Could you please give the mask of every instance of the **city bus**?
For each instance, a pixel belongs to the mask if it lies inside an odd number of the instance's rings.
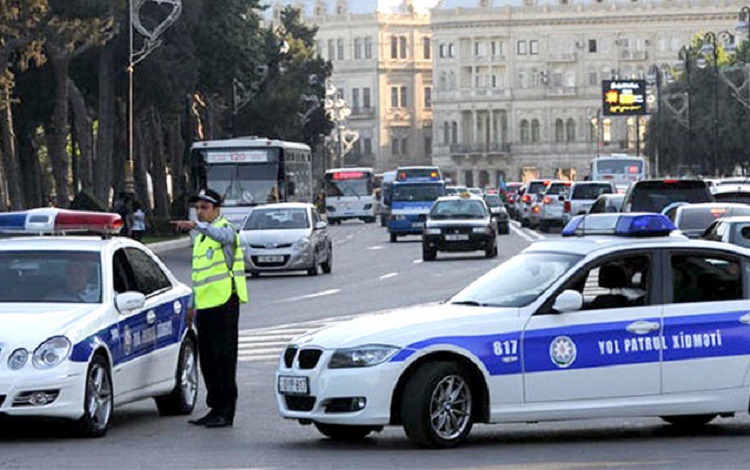
[[[390,216],[388,222],[388,229],[391,242],[396,242],[399,236],[406,235],[422,235],[426,218],[435,200],[446,193],[445,184],[442,175],[436,167],[426,172],[412,172],[401,167],[396,170],[396,178],[393,182],[390,193],[385,201],[391,208]]]
[[[382,177],[380,191],[378,199],[378,209],[380,217],[380,225],[383,227],[387,226],[390,215],[390,199],[392,192],[392,184],[396,177],[396,170],[383,172]]]
[[[374,223],[376,214],[376,199],[374,189],[374,173],[372,168],[336,168],[327,170],[324,177],[326,198],[325,203],[328,222],[332,224],[339,223],[343,220],[350,219],[360,219],[367,223]]]
[[[224,199],[222,213],[236,228],[240,228],[244,220],[255,205],[277,202],[313,202],[312,161],[310,148],[307,144],[255,137],[242,137],[229,139],[195,142],[191,148],[191,158],[197,173],[195,191],[207,187],[218,192]],[[195,220],[195,212],[191,209],[189,216]]]
[[[642,180],[646,178],[646,163],[643,157],[630,156],[625,154],[613,154],[608,156],[600,156],[593,159],[591,163],[590,176],[589,180],[596,181],[612,181],[619,192],[624,192],[631,183]]]

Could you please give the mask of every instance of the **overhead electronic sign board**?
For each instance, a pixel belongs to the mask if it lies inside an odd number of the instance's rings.
[[[646,80],[603,80],[603,92],[602,96],[603,100],[602,108],[604,116],[624,116],[643,115],[647,114],[646,105]]]

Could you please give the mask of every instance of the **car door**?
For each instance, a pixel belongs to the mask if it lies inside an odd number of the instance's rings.
[[[538,312],[529,318],[522,338],[525,396],[525,402],[545,402],[655,395],[660,393],[661,308],[659,262],[650,251],[609,256],[590,264],[573,276],[557,293],[569,288],[583,293],[584,303],[580,311],[556,314],[551,308],[554,298],[550,299]]]
[[[748,298],[748,263],[741,256],[718,250],[692,250],[665,251],[666,274],[665,279],[664,333],[667,346],[664,351],[663,376],[663,388],[665,393],[691,392],[742,387],[750,364],[750,302]]]
[[[146,296],[145,309],[146,325],[141,335],[142,341],[150,345],[147,353],[150,357],[150,367],[147,381],[149,387],[174,379],[183,328],[184,313],[188,307],[188,298],[173,288],[172,282],[159,265],[149,254],[139,248],[133,247],[127,247],[126,252],[130,263],[133,269],[138,290]]]
[[[318,223],[322,220],[317,210],[311,208],[310,212],[312,223],[312,236],[314,237],[318,253],[319,261],[324,262],[328,257],[328,238],[327,229],[320,229],[316,228]]]
[[[152,364],[150,356],[153,346],[150,342],[144,340],[144,335],[149,326],[147,319],[147,308],[143,308],[131,311],[121,311],[118,326],[121,339],[117,351],[113,352],[113,383],[118,396],[133,393],[146,387],[152,374]],[[123,247],[115,251],[112,258],[113,288],[116,294],[127,292],[139,291],[134,271]]]

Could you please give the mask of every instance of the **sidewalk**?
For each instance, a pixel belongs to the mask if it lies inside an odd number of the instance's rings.
[[[186,236],[178,239],[151,243],[147,244],[148,248],[156,254],[176,249],[188,248],[191,244],[190,237]]]

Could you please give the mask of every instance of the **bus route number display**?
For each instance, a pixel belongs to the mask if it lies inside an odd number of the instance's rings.
[[[236,150],[232,151],[211,151],[207,153],[206,160],[207,163],[248,163],[267,162],[268,160],[267,152],[264,150],[257,151],[247,150]]]
[[[624,116],[643,115],[647,114],[646,107],[646,84],[645,80],[603,80],[603,115],[610,116]]]

